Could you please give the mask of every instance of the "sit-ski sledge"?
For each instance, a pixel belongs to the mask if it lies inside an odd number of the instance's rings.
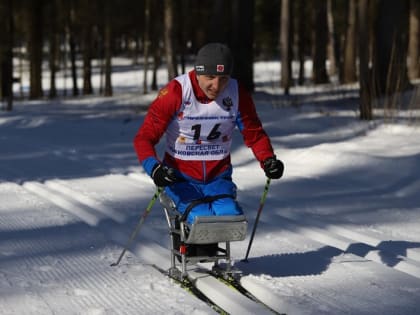
[[[188,275],[188,266],[198,263],[214,263],[212,270],[216,273],[223,276],[235,276],[239,273],[232,266],[230,247],[230,242],[244,240],[246,236],[248,224],[245,215],[223,216],[196,216],[192,224],[187,224],[188,209],[182,214],[177,210],[173,201],[162,191],[159,197],[161,205],[163,206],[169,229],[170,240],[171,266],[169,270],[169,276],[182,282]],[[196,200],[195,203],[205,202],[226,196],[221,194],[220,196],[208,197],[201,200]],[[205,249],[211,249],[207,252]]]

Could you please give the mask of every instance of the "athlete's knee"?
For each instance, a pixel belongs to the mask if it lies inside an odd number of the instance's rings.
[[[243,212],[241,208],[237,202],[234,199],[230,198],[224,198],[213,202],[212,207],[214,213],[219,216],[222,215],[239,215],[243,214]]]

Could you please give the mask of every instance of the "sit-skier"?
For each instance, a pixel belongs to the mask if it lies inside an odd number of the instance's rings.
[[[134,145],[140,162],[147,173],[158,187],[165,187],[165,192],[173,201],[178,211],[183,214],[188,208],[187,223],[192,224],[196,216],[205,216],[240,215],[244,213],[236,200],[236,186],[232,180],[231,147],[233,130],[236,126],[241,133],[245,143],[252,151],[269,179],[279,179],[283,174],[284,164],[276,158],[269,138],[263,128],[251,96],[241,84],[231,77],[233,66],[233,60],[230,49],[221,43],[209,43],[201,48],[196,57],[194,69],[171,80],[159,93],[157,97],[152,103],[145,118],[134,139]],[[215,255],[218,244],[208,244],[189,248],[189,255]],[[166,146],[163,160],[158,159],[155,147],[166,132]],[[210,202],[195,202],[206,197],[215,197],[206,199]],[[189,207],[194,200],[194,207]]]

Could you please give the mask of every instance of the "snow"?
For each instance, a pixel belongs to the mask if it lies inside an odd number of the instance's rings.
[[[313,88],[292,88],[290,98],[286,98],[278,87],[278,64],[260,62],[255,65],[256,90],[255,97],[258,111],[278,156],[287,166],[282,180],[272,181],[247,263],[242,262],[250,239],[232,244],[232,255],[245,275],[242,280],[270,291],[262,297],[287,314],[358,314],[380,315],[385,314],[416,315],[420,308],[420,132],[416,109],[403,110],[390,119],[382,109],[376,109],[374,122],[358,121],[357,91],[354,86],[324,86]],[[109,267],[118,257],[154,192],[153,184],[139,165],[132,146],[132,140],[155,93],[142,95],[140,87],[143,74],[135,67],[126,67],[115,75],[113,98],[95,96],[32,101],[16,101],[12,112],[0,112],[0,314],[214,314],[214,310],[170,281],[151,266],[150,262],[169,256],[166,222],[160,206],[156,203],[134,244],[118,267]],[[240,134],[236,132],[233,146],[234,180],[238,187],[238,196],[252,228],[265,182],[264,175],[249,149],[244,146]],[[166,72],[161,68],[158,79],[161,86],[166,82]]]

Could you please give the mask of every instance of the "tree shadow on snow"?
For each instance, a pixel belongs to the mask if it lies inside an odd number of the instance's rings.
[[[350,245],[346,251],[361,257],[365,257],[372,251],[377,251],[382,263],[387,266],[392,267],[396,266],[399,262],[403,260],[402,256],[408,258],[408,249],[412,248],[416,248],[420,249],[420,242],[398,241],[389,240],[380,242],[376,247],[371,246],[364,243],[355,243]]]
[[[248,259],[248,262],[239,261],[235,264],[242,270],[244,275],[252,274],[255,275],[267,275],[273,277],[306,276],[315,275],[319,275],[326,271],[334,258],[344,252],[340,249],[329,246],[325,246],[317,250],[301,253],[295,253],[255,257]],[[379,250],[379,255],[383,264],[393,268],[402,260],[401,256],[408,257],[407,250],[411,248],[420,248],[420,242],[396,241],[383,241],[376,247],[371,246],[364,243],[353,243],[344,251],[361,257],[366,257],[370,251]]]
[[[236,265],[243,271],[244,275],[250,274],[259,275],[265,274],[274,277],[301,276],[318,275],[326,271],[332,260],[335,256],[339,255],[343,252],[335,247],[325,246],[317,250],[301,253],[284,254],[258,257],[248,259],[248,262],[237,262]]]
[[[390,241],[382,241],[377,247],[382,250],[387,252],[391,252],[397,255],[408,257],[408,249],[412,249],[416,248],[420,250],[420,242],[400,241],[388,240]],[[420,251],[419,254],[420,256]]]

